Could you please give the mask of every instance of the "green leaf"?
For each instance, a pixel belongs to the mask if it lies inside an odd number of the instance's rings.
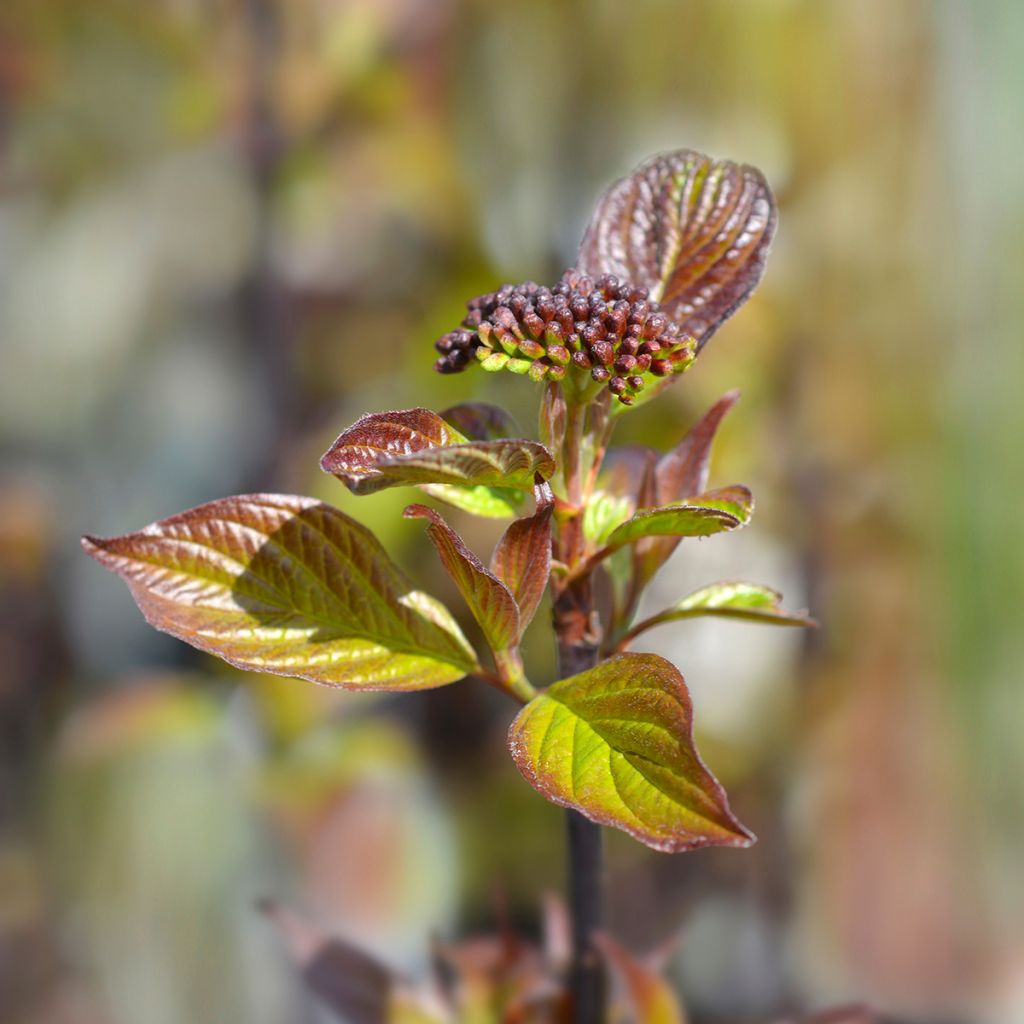
[[[455,583],[485,635],[489,647],[496,652],[504,651],[516,643],[519,636],[519,612],[514,598],[508,587],[485,567],[454,530],[433,510],[417,503],[406,507],[404,514],[406,518],[423,518],[428,520],[427,532],[445,568]]]
[[[681,619],[707,615],[741,619],[769,624],[806,627],[818,625],[806,612],[788,613],[781,608],[782,594],[766,586],[744,582],[719,582],[697,590],[648,621],[644,628]]]
[[[425,493],[447,504],[479,517],[500,519],[514,517],[518,514],[525,496],[524,492],[503,488],[494,488],[481,485],[469,487],[463,487],[447,484],[427,484],[420,487]]]
[[[581,244],[577,267],[595,278],[608,272],[647,289],[650,297],[702,347],[719,326],[741,306],[762,276],[777,219],[774,199],[764,176],[755,168],[726,161],[714,161],[700,153],[683,150],[655,157],[611,186],[599,200]]]
[[[753,500],[749,490],[740,485],[709,492],[693,499],[693,503],[674,505],[640,511],[612,532],[606,545],[613,549],[647,537],[701,537],[743,526],[749,521],[753,507]]]
[[[725,792],[701,761],[692,741],[692,706],[682,675],[667,660],[651,654],[624,654],[613,657],[594,668],[553,685],[523,708],[513,723],[509,735],[510,752],[521,773],[547,800],[577,810],[593,821],[621,829],[652,848],[672,853],[712,845],[746,847],[755,839],[731,814]]]
[[[546,486],[537,489],[537,508],[534,515],[517,520],[510,525],[496,546],[491,559],[491,570],[510,590],[518,606],[520,623],[519,638],[532,620],[541,601],[549,579],[551,560],[551,522],[554,505],[550,488]]]
[[[243,669],[305,678],[325,685],[368,690],[416,690],[445,685],[478,669],[475,655],[447,608],[411,584],[370,531],[339,511],[309,498],[266,493],[219,499],[153,524],[138,532],[110,539],[83,538],[83,546],[92,557],[124,579],[144,616],[153,626]]]
[[[546,480],[554,471],[556,465],[549,451],[537,442],[519,439],[469,442],[436,414],[421,408],[417,409],[366,415],[341,434],[321,460],[321,468],[339,478],[355,494],[367,494],[391,486],[436,484],[466,487],[486,486],[530,491],[538,476]]]

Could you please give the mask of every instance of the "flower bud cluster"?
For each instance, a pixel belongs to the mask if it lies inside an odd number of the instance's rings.
[[[532,282],[507,286],[472,300],[461,327],[440,337],[434,346],[441,355],[434,368],[441,373],[459,373],[476,359],[487,371],[506,369],[538,380],[562,380],[573,368],[590,374],[595,382],[604,383],[623,405],[630,405],[650,380],[683,371],[694,361],[695,343],[649,299],[645,291],[608,274],[595,281],[571,268],[551,290]]]

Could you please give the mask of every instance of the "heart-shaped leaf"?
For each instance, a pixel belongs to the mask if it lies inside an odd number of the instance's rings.
[[[745,620],[773,625],[804,627],[815,627],[818,623],[805,611],[790,613],[781,608],[781,594],[766,586],[744,582],[719,582],[697,590],[667,609],[639,623],[629,631],[619,647],[625,647],[642,632],[659,625],[674,621],[701,616],[712,616]]]
[[[701,537],[743,526],[749,521],[753,507],[753,499],[748,489],[739,485],[708,492],[693,499],[688,503],[641,510],[612,532],[606,544],[610,550],[647,537]]]
[[[83,546],[97,561],[123,578],[150,624],[240,668],[302,678],[347,689],[414,690],[444,685],[478,669],[475,655],[449,612],[437,601],[414,587],[369,530],[339,511],[309,498],[266,493],[219,499],[151,525],[138,532],[110,539],[83,538]]]
[[[545,480],[554,472],[555,462],[549,451],[537,442],[525,440],[468,441],[438,416],[425,408],[366,415],[340,435],[321,460],[321,468],[339,478],[355,494],[366,494],[397,485],[454,485],[462,487],[486,486],[530,491],[538,475]]]
[[[405,518],[423,518],[428,520],[427,532],[445,568],[455,583],[485,635],[488,644],[493,651],[500,652],[513,646],[519,638],[519,612],[514,598],[508,587],[486,568],[438,513],[424,505],[414,504],[405,508]]]
[[[491,570],[511,590],[519,609],[520,637],[536,613],[549,579],[551,559],[551,519],[554,506],[550,488],[546,486],[537,489],[538,497],[537,508],[534,515],[517,520],[510,525],[496,546],[491,559]]]
[[[761,278],[777,219],[773,194],[759,169],[726,161],[715,161],[695,151],[684,150],[653,157],[630,175],[614,183],[599,200],[581,244],[577,267],[593,277],[609,273],[647,289],[651,298],[702,346],[720,325],[742,304]]]
[[[465,402],[444,410],[439,415],[467,439],[480,441],[513,438],[519,435],[520,431],[511,415],[500,407],[481,402]]]
[[[702,763],[692,741],[692,705],[681,673],[665,659],[649,654],[622,654],[558,683],[534,698],[516,717],[509,734],[510,751],[521,773],[543,796],[557,804],[576,809],[594,822],[620,828],[654,849],[675,853],[708,845],[749,846],[755,838],[732,816],[724,790]]]

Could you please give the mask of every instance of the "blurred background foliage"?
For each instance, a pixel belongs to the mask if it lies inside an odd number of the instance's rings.
[[[647,0],[550,3],[518,0],[4,0],[0,27],[0,1019],[11,1024],[157,1024],[319,1021],[258,901],[278,898],[413,973],[423,968],[431,937],[492,930],[503,915],[535,933],[543,888],[561,885],[561,817],[521,782],[502,748],[510,707],[480,684],[397,698],[339,695],[295,681],[244,677],[146,628],[122,585],[79,553],[78,534],[123,532],[198,502],[247,489],[317,494],[373,525],[400,562],[458,608],[416,526],[399,518],[406,492],[354,499],[316,466],[332,437],[364,411],[421,404],[438,409],[470,395],[508,402],[531,431],[536,394],[527,382],[432,375],[430,341],[458,321],[464,300],[505,280],[552,279],[572,260],[587,212],[601,188],[654,151],[685,146],[761,165],[778,192],[782,223],[765,284],[668,397],[627,417],[624,438],[668,445],[723,391],[739,385],[744,398],[723,429],[712,481],[749,483],[760,500],[754,524],[740,535],[684,546],[658,580],[652,606],[713,579],[740,576],[784,585],[790,606],[809,605],[824,627],[808,636],[712,621],[653,633],[650,646],[679,662],[693,690],[702,749],[761,841],[754,849],[665,857],[610,835],[612,928],[636,948],[683,932],[671,971],[695,1021],[755,1021],[855,997],[912,1020],[1024,1021],[1024,743],[1024,545],[1017,520],[1022,489],[1024,192],[1021,188],[1024,4],[946,0]],[[526,651],[535,679],[551,675],[550,639],[535,625]],[[460,521],[478,551],[494,541],[494,525]]]

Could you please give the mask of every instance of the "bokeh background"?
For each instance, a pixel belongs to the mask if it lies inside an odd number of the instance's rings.
[[[1024,1021],[1024,628],[1022,317],[1024,254],[1024,4],[949,0],[641,0],[581,3],[446,0],[3,0],[0,28],[0,1019],[11,1024],[274,1024],[319,1020],[258,900],[278,898],[414,973],[425,963],[430,938],[493,930],[502,915],[535,932],[542,890],[562,886],[562,818],[522,782],[502,749],[511,706],[477,683],[402,698],[338,694],[293,681],[245,676],[147,629],[122,585],[79,552],[80,533],[119,534],[206,499],[255,488],[317,494],[372,524],[404,566],[457,607],[417,526],[400,520],[404,491],[356,500],[316,468],[319,454],[360,412],[481,397],[508,401],[529,429],[537,395],[525,380],[434,376],[430,341],[458,320],[463,301],[506,280],[552,279],[569,263],[599,189],[654,151],[686,146],[760,165],[778,192],[782,223],[763,287],[666,398],[627,417],[625,437],[668,445],[725,389],[744,391],[722,432],[712,479],[748,482],[760,501],[750,529],[680,551],[655,587],[662,602],[719,577],[780,583],[792,607],[808,605],[824,625],[811,635],[710,621],[652,633],[651,647],[678,660],[692,688],[702,749],[761,842],[749,852],[707,851],[672,859],[609,835],[612,929],[639,950],[682,934],[670,970],[694,1021],[755,1021],[860,998],[905,1021]],[[535,628],[526,652],[536,679],[551,673],[549,639]],[[478,550],[487,551],[496,527],[460,520]]]

